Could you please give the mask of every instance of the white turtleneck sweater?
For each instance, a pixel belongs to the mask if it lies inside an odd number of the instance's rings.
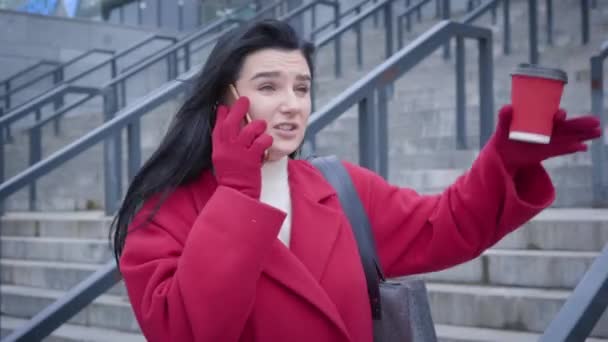
[[[291,228],[291,205],[290,192],[288,180],[288,156],[276,161],[268,161],[264,163],[261,170],[262,174],[262,181],[260,201],[281,210],[287,214],[280,230],[278,237],[288,248],[290,244]]]

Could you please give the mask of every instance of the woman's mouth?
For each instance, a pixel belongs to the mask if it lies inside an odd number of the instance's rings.
[[[281,124],[274,125],[273,128],[275,132],[276,135],[280,137],[285,139],[289,139],[295,137],[297,132],[298,126],[297,124],[293,123],[279,123]]]

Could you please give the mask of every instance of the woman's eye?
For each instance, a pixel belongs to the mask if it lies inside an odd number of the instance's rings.
[[[296,91],[304,94],[308,93],[309,89],[309,87],[305,86],[301,87],[296,88]]]
[[[270,91],[274,90],[274,87],[271,85],[264,85],[259,88],[259,89],[263,91]]]

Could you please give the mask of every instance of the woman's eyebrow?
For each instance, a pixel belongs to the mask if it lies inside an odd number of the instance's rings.
[[[260,78],[278,78],[282,75],[280,71],[266,71],[264,72],[260,72],[253,75],[250,80],[254,80]],[[299,74],[297,75],[296,76],[296,80],[301,81],[311,81],[311,76],[307,74]]]
[[[260,72],[255,74],[250,80],[254,80],[260,78],[277,78],[280,76],[280,72],[278,71],[268,71],[264,72]]]

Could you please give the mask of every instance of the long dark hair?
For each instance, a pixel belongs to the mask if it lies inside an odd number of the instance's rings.
[[[264,20],[247,24],[228,32],[219,39],[197,78],[192,84],[191,93],[176,114],[169,128],[157,149],[145,163],[134,178],[112,224],[111,234],[115,256],[118,262],[124,246],[129,226],[136,213],[143,203],[155,195],[161,195],[155,209],[148,219],[149,221],[162,203],[163,199],[175,189],[196,179],[203,172],[212,168],[212,148],[211,133],[215,123],[215,107],[224,95],[229,85],[237,80],[244,60],[248,55],[261,49],[272,48],[286,50],[300,50],[305,58],[312,74],[314,69],[312,62],[314,49],[313,45],[300,39],[294,29],[286,23],[275,20]]]

